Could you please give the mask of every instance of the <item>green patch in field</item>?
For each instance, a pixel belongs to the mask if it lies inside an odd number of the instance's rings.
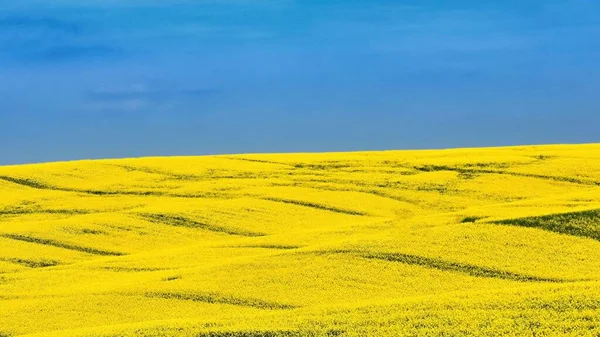
[[[173,281],[177,280],[182,279],[182,276],[180,275],[172,275],[167,277],[166,277],[162,279],[162,281],[169,282],[169,281]]]
[[[458,169],[449,166],[443,165],[424,165],[422,166],[415,166],[414,169],[418,170],[416,171],[427,172],[448,171],[455,171]]]
[[[482,219],[483,219],[483,217],[475,216],[467,216],[461,220],[461,223],[474,223],[479,220]]]
[[[549,155],[545,155],[541,154],[533,157],[535,159],[541,161],[552,159],[557,157],[558,156]]]
[[[420,191],[430,192],[434,192],[442,194],[445,194],[449,192],[449,189],[447,185],[429,183],[431,184],[422,184],[418,186],[415,190]]]
[[[500,220],[492,223],[498,224],[537,228],[558,233],[591,238],[596,240],[600,240],[600,209],[593,210],[556,214],[542,216]]]
[[[464,167],[469,168],[501,168],[505,169],[510,167],[510,163],[504,162],[477,162],[473,163],[468,163],[463,165]]]

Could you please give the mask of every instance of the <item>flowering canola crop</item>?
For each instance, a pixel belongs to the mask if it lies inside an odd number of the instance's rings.
[[[600,144],[422,151],[206,156],[83,161],[0,167],[0,336],[529,336],[600,336]]]

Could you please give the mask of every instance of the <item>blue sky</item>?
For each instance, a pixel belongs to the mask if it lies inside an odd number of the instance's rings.
[[[93,158],[224,153],[326,151],[462,147],[522,144],[600,142],[600,3],[595,0],[546,1],[336,0],[174,0],[170,1],[148,0],[3,0],[0,7],[0,164]]]

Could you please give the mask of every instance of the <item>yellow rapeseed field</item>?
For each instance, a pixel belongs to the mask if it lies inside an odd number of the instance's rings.
[[[600,336],[600,144],[450,150],[304,154],[236,155],[83,161],[0,167],[0,336],[520,336]]]

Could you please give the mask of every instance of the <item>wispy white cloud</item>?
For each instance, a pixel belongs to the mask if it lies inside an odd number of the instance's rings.
[[[110,110],[139,111],[151,107],[172,106],[183,102],[196,101],[210,97],[218,93],[217,89],[185,87],[178,86],[170,87],[142,82],[120,87],[106,87],[88,91],[84,93],[83,97],[87,108],[93,110]]]

